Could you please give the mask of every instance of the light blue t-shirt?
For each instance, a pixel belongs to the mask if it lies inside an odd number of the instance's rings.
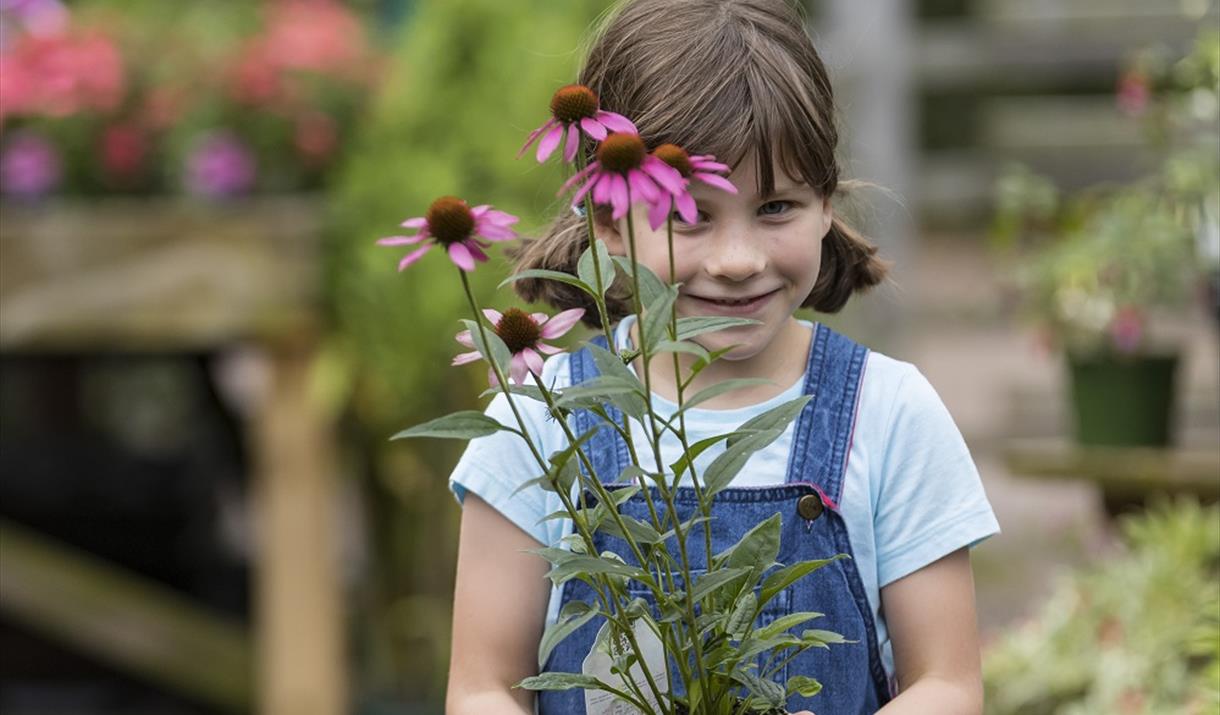
[[[894,676],[893,659],[879,589],[962,547],[972,546],[1000,531],[964,439],[934,389],[915,366],[871,351],[865,364],[856,422],[839,506],[848,530],[855,562],[872,608],[883,662],[889,675]],[[520,437],[504,431],[472,441],[450,477],[450,487],[460,502],[467,492],[473,492],[544,546],[555,545],[572,530],[570,520],[539,520],[564,507],[556,494],[535,487],[513,494],[519,485],[541,474],[531,452]],[[801,395],[804,376],[782,393],[757,405],[725,410],[691,408],[685,413],[688,443],[734,430],[749,418]],[[795,421],[777,441],[752,455],[731,486],[761,486],[784,482]],[[568,445],[561,426],[550,418],[543,403],[515,396],[519,411],[541,454],[547,455]],[[571,384],[568,353],[548,358],[542,376],[544,383],[560,389]],[[503,394],[495,396],[485,412],[505,425],[517,424]],[[677,437],[665,431],[661,443],[663,465],[672,464],[682,453]],[[700,473],[724,450],[723,442],[701,454],[695,463]],[[615,329],[616,345],[627,346],[634,318],[626,318]],[[653,410],[663,417],[671,415],[678,406],[654,393]],[[650,444],[645,426],[633,420],[629,421],[636,445]],[[553,589],[548,608],[548,623],[558,618],[559,588]],[[651,452],[639,455],[652,467]]]

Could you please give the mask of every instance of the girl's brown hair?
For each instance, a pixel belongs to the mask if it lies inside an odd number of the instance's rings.
[[[841,194],[832,90],[823,64],[806,33],[800,13],[788,0],[630,0],[607,19],[593,41],[578,81],[598,94],[602,109],[620,113],[634,121],[648,147],[673,142],[693,154],[710,153],[734,167],[753,151],[758,162],[759,195],[768,196],[775,188],[774,157],[789,177],[802,180],[826,198]],[[878,248],[836,215],[823,244],[821,270],[804,305],[826,314],[839,311],[853,293],[876,285],[886,276],[887,264],[875,255]],[[574,272],[578,258],[589,243],[584,219],[565,208],[542,237],[523,243],[510,254],[519,270],[542,268]],[[526,301],[542,300],[558,308],[593,307],[590,299],[578,289],[556,281],[524,279],[513,284]],[[624,293],[617,289],[606,297],[612,322],[631,312]],[[597,327],[596,310],[586,310],[585,322]]]

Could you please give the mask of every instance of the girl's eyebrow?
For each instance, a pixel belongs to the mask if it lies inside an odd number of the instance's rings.
[[[782,195],[803,192],[810,188],[806,183],[775,186],[773,191],[764,195],[759,194],[746,197],[758,201],[767,201]],[[715,189],[709,189],[705,192],[701,190],[692,191],[692,195],[697,202],[715,204],[723,196],[723,192]]]

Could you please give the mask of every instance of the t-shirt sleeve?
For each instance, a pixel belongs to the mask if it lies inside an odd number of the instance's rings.
[[[561,509],[563,504],[557,494],[542,490],[538,485],[522,486],[544,473],[521,435],[505,431],[471,440],[449,479],[449,487],[460,504],[468,493],[474,493],[541,544],[551,547],[561,539],[570,522],[554,519],[542,521],[545,516]],[[542,402],[514,394],[513,400],[531,438],[544,458],[567,444],[562,426],[555,422]],[[570,384],[569,354],[561,353],[547,358],[542,373],[542,380],[555,390]],[[484,412],[503,425],[517,429],[520,425],[503,393],[495,395]]]
[[[879,587],[883,587],[963,547],[971,547],[999,532],[999,525],[987,499],[976,467],[962,436],[945,406],[927,379],[913,366],[908,366],[899,383],[888,424],[887,436],[874,519]]]

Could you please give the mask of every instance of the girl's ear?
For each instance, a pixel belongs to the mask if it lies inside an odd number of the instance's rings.
[[[626,255],[626,243],[619,222],[613,220],[611,207],[606,206],[594,206],[594,230],[596,237],[606,244],[608,251],[611,255]]]
[[[823,203],[822,212],[822,224],[820,228],[823,240],[828,236],[834,220],[834,210],[830,197],[822,198]]]

